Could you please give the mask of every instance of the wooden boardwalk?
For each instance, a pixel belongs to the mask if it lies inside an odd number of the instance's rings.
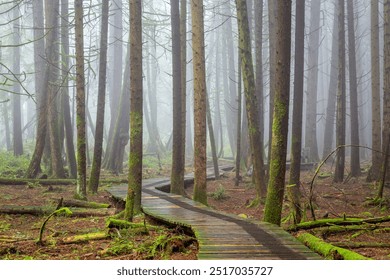
[[[160,179],[148,179],[143,181],[142,204],[142,208],[145,213],[157,219],[173,224],[184,226],[191,229],[194,232],[199,244],[199,248],[198,259],[266,259],[270,260],[279,259],[285,260],[320,259],[318,255],[311,251],[289,234],[279,227],[266,223],[253,221],[215,211],[204,205],[178,195],[171,194],[161,191],[169,189],[170,179],[162,178]],[[115,199],[125,199],[127,190],[127,184],[110,187],[108,190]],[[192,176],[187,176],[185,180],[192,180]]]

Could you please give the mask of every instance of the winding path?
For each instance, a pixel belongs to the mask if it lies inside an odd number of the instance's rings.
[[[142,208],[145,213],[157,219],[173,224],[184,226],[191,229],[194,233],[199,243],[199,248],[198,259],[280,259],[285,260],[320,259],[318,255],[311,251],[288,233],[281,228],[271,224],[241,218],[236,216],[215,211],[204,205],[178,195],[174,195],[161,190],[165,189],[169,189],[170,180],[166,178],[158,179],[147,179],[143,181],[142,202]],[[126,199],[127,184],[122,184],[109,188],[108,190],[114,198],[122,200]],[[186,176],[186,181],[191,181],[194,177]]]

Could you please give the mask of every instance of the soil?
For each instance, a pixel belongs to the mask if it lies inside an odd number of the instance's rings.
[[[196,259],[197,251],[197,244],[193,237],[179,228],[170,228],[144,216],[139,216],[133,221],[155,226],[145,235],[144,231],[128,230],[112,231],[110,237],[105,239],[74,244],[66,244],[62,241],[67,237],[92,232],[104,231],[107,217],[99,217],[93,216],[82,218],[77,217],[53,216],[48,222],[44,232],[44,244],[39,246],[36,242],[41,225],[47,217],[28,215],[10,215],[0,214],[0,259],[118,259],[178,259],[191,260]],[[325,178],[317,178],[314,185],[314,203],[316,207],[315,213],[317,218],[328,217],[359,217],[364,218],[390,216],[389,204],[384,202],[381,207],[368,205],[367,199],[376,196],[376,184],[366,183],[364,174],[359,178],[352,178],[341,184],[334,184],[331,177]],[[234,172],[225,172],[219,180],[208,182],[208,203],[210,207],[225,212],[253,219],[262,220],[263,212],[263,204],[256,207],[248,207],[255,197],[256,193],[249,176],[244,176],[238,186],[234,186]],[[0,185],[0,205],[56,206],[58,198],[71,199],[74,195],[75,186],[43,186],[35,184],[27,186],[12,186]],[[369,231],[347,232],[322,236],[318,230],[313,230],[309,232],[320,236],[328,242],[362,242],[390,244],[390,231]],[[373,248],[367,247],[353,250],[367,257],[375,259],[390,259],[390,248]],[[301,179],[302,205],[308,205],[308,198],[310,182],[314,172],[308,171],[302,173]],[[89,194],[88,199],[95,202],[108,203],[116,207],[109,194],[102,188],[97,195]],[[287,200],[283,209],[283,217],[288,217],[289,210]],[[282,225],[286,229],[291,223],[291,219],[284,219]],[[304,219],[311,220],[310,211],[306,208]],[[390,229],[390,223],[382,223],[381,227]],[[385,188],[385,197],[389,197],[390,190]],[[191,196],[192,186],[185,190]]]

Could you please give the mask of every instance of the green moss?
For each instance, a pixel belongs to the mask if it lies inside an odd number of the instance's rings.
[[[308,233],[302,233],[297,238],[303,243],[311,249],[325,257],[326,259],[351,260],[369,260],[370,258],[365,257],[355,252],[329,244],[318,238]]]

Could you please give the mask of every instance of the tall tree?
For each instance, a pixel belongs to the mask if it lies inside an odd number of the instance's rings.
[[[76,189],[77,194],[80,198],[85,199],[87,195],[86,190],[86,125],[85,102],[85,88],[84,65],[84,45],[83,22],[83,0],[75,0],[75,38],[76,46],[75,44],[76,56],[76,117],[77,139],[77,191]]]
[[[276,29],[276,43],[275,48],[277,65],[275,70],[275,83],[274,110],[272,132],[272,140],[270,164],[270,172],[267,193],[267,197],[265,205],[264,221],[279,225],[281,221],[281,215],[284,192],[286,164],[288,124],[289,109],[290,69],[291,28],[291,1],[279,0],[275,2],[277,3]]]
[[[243,0],[236,0],[239,37],[239,46],[241,57],[241,64],[244,88],[245,95],[248,124],[249,137],[251,149],[253,165],[253,174],[257,195],[260,199],[264,199],[266,195],[266,190],[264,174],[263,151],[263,147],[258,143],[261,143],[261,132],[259,128],[259,109],[255,86],[255,77],[254,73],[250,39],[249,26],[246,2]]]
[[[180,23],[180,17],[179,0],[170,0],[171,8],[171,21],[172,43],[172,74],[173,96],[173,135],[172,158],[171,181],[171,192],[177,194],[184,194],[184,167],[183,156],[184,150],[182,133],[183,135],[182,120],[182,86],[181,69],[182,65],[181,56]]]
[[[327,103],[326,116],[324,136],[324,145],[322,158],[326,158],[328,154],[331,153],[334,135],[335,121],[335,116],[336,112],[335,108],[336,102],[336,98],[338,74],[338,18],[338,4],[336,0],[334,3],[334,16],[332,36],[331,64],[330,67],[330,78],[328,92],[328,99]]]
[[[47,47],[51,45],[52,50],[47,58],[48,63],[52,66],[48,77],[49,81],[47,85],[48,111],[48,126],[51,162],[51,168],[52,176],[56,178],[65,178],[65,172],[62,159],[62,151],[60,143],[61,143],[59,133],[59,100],[58,96],[59,88],[59,44],[59,0],[45,0],[46,18],[47,16],[46,27],[51,33],[52,39],[46,43]]]
[[[346,104],[345,65],[345,9],[343,0],[338,0],[339,30],[339,62],[338,83],[337,100],[336,123],[336,146],[339,147],[345,145],[345,141],[346,109]],[[343,147],[338,149],[336,156],[336,165],[334,179],[335,182],[342,182],[344,179],[345,155],[345,148]]]
[[[204,26],[203,9],[203,0],[191,0],[192,28],[193,63],[194,83],[194,170],[194,195],[193,199],[204,204],[207,204],[206,179],[206,98],[206,87],[205,64]]]
[[[318,154],[317,137],[317,100],[318,78],[318,64],[319,44],[321,9],[321,0],[312,0],[311,2],[310,29],[308,57],[308,67],[309,69],[307,79],[307,88],[306,111],[305,146],[310,149],[309,158],[310,162],[317,162],[319,158]]]
[[[377,0],[371,0],[371,83],[372,105],[371,109],[372,119],[372,149],[373,147],[372,156],[372,166],[370,170],[369,176],[368,180],[379,180],[381,161],[381,154],[375,151],[381,151],[381,117],[380,84],[380,66],[379,43],[379,18],[378,11],[379,9]]]
[[[71,116],[69,98],[69,93],[68,80],[70,59],[69,58],[70,54],[69,49],[69,0],[61,0],[61,45],[62,49],[61,54],[62,54],[61,73],[62,77],[61,98],[61,106],[63,107],[66,144],[66,154],[68,163],[69,171],[69,178],[77,178],[77,168],[74,145],[73,138],[73,129],[71,121]]]
[[[142,174],[142,151],[143,143],[142,139],[143,135],[143,97],[142,74],[142,0],[130,0],[130,59],[131,63],[130,70],[130,146],[129,165],[128,186],[128,190],[126,202],[125,215],[125,220],[132,220],[134,213],[140,212],[141,202]]]
[[[108,28],[109,6],[109,0],[103,0],[102,7],[102,12],[100,44],[99,63],[99,74],[98,95],[98,99],[96,121],[95,139],[93,159],[90,179],[89,182],[89,188],[93,193],[97,193],[99,182],[103,145],[103,136],[104,124],[105,106],[106,84],[107,54],[108,40]]]
[[[182,113],[181,117],[182,121],[181,128],[182,126],[182,160],[183,166],[185,166],[186,150],[186,132],[187,114],[186,110],[187,100],[187,57],[187,25],[187,0],[180,0],[180,42],[181,74],[181,99],[182,103],[181,105]]]
[[[289,198],[291,202],[291,207],[295,223],[299,223],[302,216],[302,210],[300,204],[300,193],[299,189],[300,183],[301,159],[302,137],[302,122],[303,100],[303,93],[304,89],[303,85],[304,79],[304,53],[305,9],[305,0],[296,0],[296,18],[295,41],[294,81],[294,92],[292,126],[291,153],[291,159],[289,183],[289,187],[287,190]]]
[[[13,106],[13,147],[14,155],[18,156],[23,154],[22,123],[21,106],[21,101],[20,70],[20,61],[21,57],[19,43],[20,45],[20,12],[19,1],[15,0],[15,5],[13,11],[13,44],[18,47],[13,48],[13,69],[14,79],[12,104]]]
[[[383,80],[384,84],[383,103],[383,112],[382,135],[382,152],[388,151],[387,146],[389,146],[390,136],[390,0],[385,0],[384,3],[384,75]],[[387,180],[390,177],[389,166],[387,166],[387,170],[382,171],[386,176]]]
[[[33,12],[34,34],[34,49],[35,91],[37,103],[37,115],[36,138],[34,151],[27,170],[26,175],[27,178],[35,178],[41,170],[41,161],[46,141],[47,121],[47,91],[45,90],[47,81],[47,74],[49,70],[47,65],[45,65],[45,52],[49,53],[51,49],[45,49],[45,40],[43,39],[44,29],[44,16],[43,0],[33,1]],[[43,79],[41,78],[43,73]]]
[[[351,144],[353,145],[351,148],[351,176],[355,177],[361,175],[360,166],[360,156],[359,147],[356,147],[360,144],[359,137],[359,129],[358,106],[358,85],[357,78],[356,55],[355,31],[354,8],[353,0],[347,0],[348,34],[349,65],[350,101],[350,110],[351,132]]]

